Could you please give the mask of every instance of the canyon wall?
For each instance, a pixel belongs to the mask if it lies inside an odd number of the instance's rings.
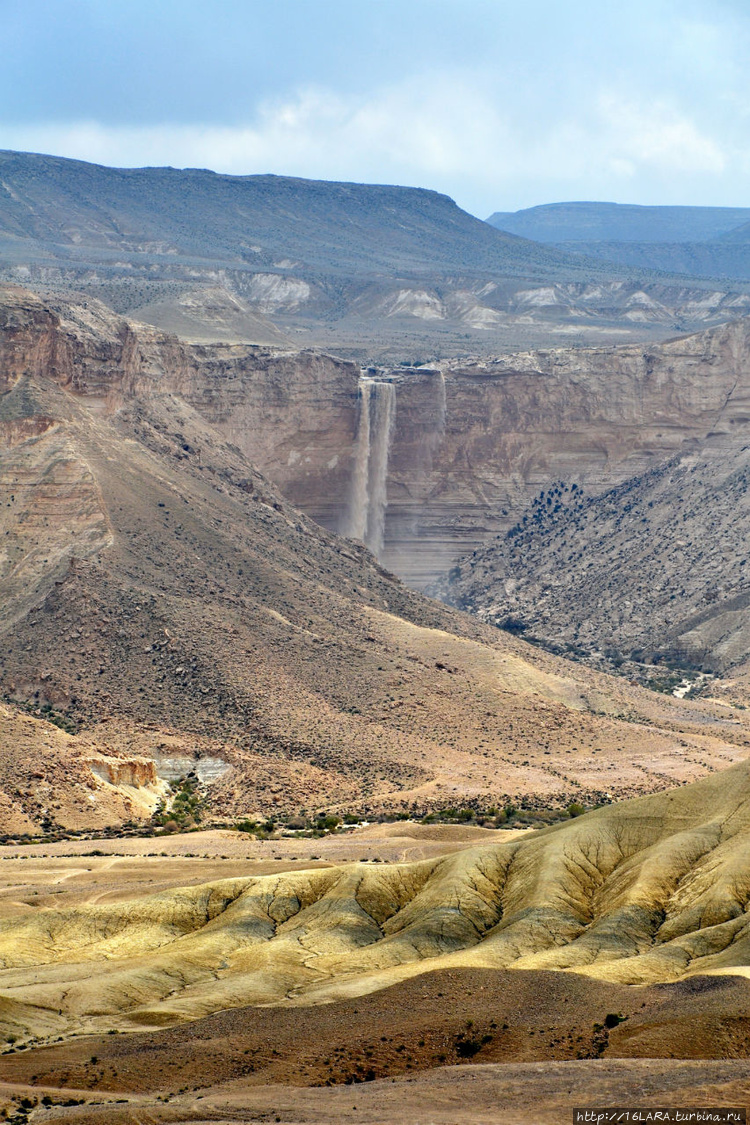
[[[684,448],[745,437],[750,416],[750,321],[743,320],[647,349],[636,347],[545,350],[444,366],[441,372],[419,371],[394,377],[397,381],[396,423],[390,458],[384,563],[418,586],[491,537],[508,530],[539,491],[555,481],[575,482],[587,493],[597,493],[647,469]]]
[[[188,403],[245,453],[294,503],[326,527],[338,531],[349,503],[358,415],[358,365],[311,351],[285,351],[252,345],[189,345],[148,325],[127,321],[94,299],[41,298],[17,286],[0,286],[0,396],[6,394],[23,378],[49,377],[64,389],[84,397],[87,407],[111,414],[132,398],[174,394]],[[4,444],[11,444],[11,427],[22,423],[4,415],[0,397],[0,425],[5,424]]]
[[[358,365],[311,351],[289,352],[248,345],[208,345],[189,348],[191,367],[188,381],[179,388],[184,398],[232,442],[302,510],[331,531],[342,529],[351,489],[358,418]]]
[[[43,370],[103,411],[114,412],[133,396],[177,395],[215,426],[300,508],[331,531],[362,534],[384,564],[415,586],[426,586],[459,558],[510,527],[540,490],[557,481],[577,484],[587,494],[598,493],[641,472],[683,449],[745,437],[750,416],[750,320],[742,320],[648,348],[635,346],[544,350],[476,360],[452,361],[433,368],[370,369],[364,377],[354,363],[309,351],[294,352],[249,345],[187,345],[150,327],[125,321],[95,301],[44,302],[16,287],[4,290],[0,328],[0,389],[9,389],[23,374]],[[368,396],[368,461],[362,463],[363,384],[377,387]],[[367,531],[367,520],[380,505],[383,511]],[[361,524],[363,503],[371,515]]]
[[[459,558],[512,526],[538,493],[555,481],[577,484],[585,494],[593,495],[644,471],[681,450],[744,437],[750,417],[750,321],[742,320],[646,349],[636,346],[534,351],[486,359],[454,361],[432,368],[370,369],[361,380],[354,364],[309,352],[283,353],[244,346],[193,347],[189,401],[244,451],[300,508],[331,530],[363,538],[386,566],[419,588],[429,584]],[[387,401],[377,389],[384,384],[391,389],[387,417],[376,404]],[[363,447],[362,410],[368,411],[367,450]],[[385,501],[385,513],[379,521],[372,512]]]

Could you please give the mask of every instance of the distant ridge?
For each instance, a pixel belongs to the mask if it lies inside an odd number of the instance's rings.
[[[602,260],[600,249],[585,257],[578,242],[562,248],[493,227],[462,210],[447,196],[425,188],[320,181],[267,174],[235,177],[201,169],[149,168],[120,169],[52,156],[0,150],[0,279],[41,291],[84,293],[101,300],[116,312],[198,341],[299,344],[330,349],[360,361],[419,362],[470,352],[493,354],[508,347],[657,339],[725,320],[743,299],[745,287],[693,282]],[[727,246],[722,251],[732,259],[745,257],[744,247]]]
[[[542,242],[554,243],[575,241],[680,242],[700,241],[717,238],[742,224],[750,222],[750,207],[744,208],[688,206],[651,206],[582,201],[546,204],[513,212],[495,212],[486,221],[496,228]]]
[[[321,181],[274,175],[233,176],[200,169],[149,168],[119,169],[62,158],[0,150],[0,255],[10,259],[111,260],[111,252],[212,260],[229,265],[284,269],[277,256],[300,258],[306,265],[341,275],[354,265],[371,273],[383,267],[418,272],[437,267],[471,271],[522,272],[568,262],[567,256],[498,231],[488,236],[486,225],[458,207],[450,197],[422,188]]]
[[[571,252],[606,261],[624,268],[656,270],[706,277],[750,279],[750,255],[745,248],[750,241],[750,208],[627,205],[604,202],[569,202],[543,205],[515,212],[496,212],[486,220],[493,227]]]

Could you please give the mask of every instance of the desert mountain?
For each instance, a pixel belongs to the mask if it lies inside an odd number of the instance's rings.
[[[750,221],[750,207],[654,206],[630,205],[601,202],[566,202],[541,205],[513,212],[495,212],[486,221],[495,227],[541,243],[616,242],[647,243],[689,243],[711,240],[724,236]]]
[[[235,177],[198,169],[114,169],[67,159],[0,151],[0,276],[22,284],[88,292],[119,312],[191,338],[269,343],[273,329],[301,343],[329,347],[361,359],[388,356],[392,361],[571,339],[583,341],[662,338],[682,325],[687,331],[723,319],[726,305],[749,297],[743,285],[721,286],[635,273],[497,230],[466,213],[446,196],[422,189],[303,180],[269,175]],[[629,315],[634,295],[646,290],[653,315],[634,321]]]
[[[750,213],[748,208],[671,206],[643,206],[587,202],[571,202],[542,205],[512,213],[496,211],[487,221],[495,227],[566,251],[617,264],[623,268],[665,271],[699,277],[746,279],[750,278],[750,255],[747,248]]]
[[[2,226],[7,252],[28,262],[37,260],[74,262],[83,255],[104,261],[111,252],[150,255],[155,261],[167,253],[182,259],[235,267],[246,265],[283,269],[273,258],[291,253],[307,268],[344,277],[353,272],[403,271],[464,270],[469,274],[495,271],[524,276],[531,270],[567,264],[566,256],[503,232],[487,234],[482,223],[459,209],[450,198],[430,190],[297,179],[274,175],[230,176],[199,169],[180,170],[171,168],[117,169],[67,159],[0,151],[3,186]]]
[[[51,305],[15,288],[4,293],[0,364],[2,602],[0,688],[18,734],[1,742],[4,826],[17,832],[44,825],[98,825],[143,817],[165,794],[165,782],[194,773],[214,814],[425,808],[471,802],[481,807],[516,798],[543,805],[658,789],[744,757],[748,736],[743,713],[725,704],[674,701],[560,661],[407,589],[359,545],[332,536],[293,507],[206,415],[214,416],[217,395],[231,393],[262,402],[282,375],[319,390],[321,377],[340,380],[348,365],[319,356],[224,349],[200,363],[174,338],[118,318],[96,302]],[[38,784],[48,753],[56,764],[68,760],[71,791]]]

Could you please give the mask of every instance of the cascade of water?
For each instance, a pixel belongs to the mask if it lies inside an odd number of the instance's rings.
[[[371,380],[359,379],[359,415],[355,451],[355,458],[348,512],[343,534],[349,537],[365,541],[368,523],[369,501],[370,419],[370,398],[373,384]]]
[[[376,556],[380,555],[384,544],[388,464],[395,420],[396,392],[393,384],[362,377],[359,382],[359,401],[360,405],[349,503],[342,534],[363,541]]]
[[[372,552],[379,557],[384,546],[385,516],[387,504],[387,481],[388,463],[395,420],[396,398],[396,389],[392,383],[378,383],[371,384],[374,390],[372,432],[368,480],[369,508],[365,541]]]

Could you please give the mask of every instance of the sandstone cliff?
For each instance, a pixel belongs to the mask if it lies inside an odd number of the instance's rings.
[[[395,420],[387,451],[385,542],[382,558],[387,566],[416,586],[424,586],[450,568],[458,558],[511,527],[540,490],[557,481],[575,483],[589,495],[598,494],[715,435],[742,434],[750,418],[750,321],[743,320],[656,346],[537,351],[423,368],[372,369],[369,377],[395,386]],[[180,392],[232,441],[302,509],[333,532],[347,529],[362,404],[355,365],[308,352],[284,353],[244,346],[212,346],[187,349],[187,376]]]

